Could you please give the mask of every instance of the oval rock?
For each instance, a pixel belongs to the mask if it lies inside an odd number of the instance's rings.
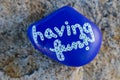
[[[57,61],[65,65],[70,66],[82,66],[88,63],[94,59],[100,49],[100,48],[102,41],[102,35],[98,27],[92,22],[84,16],[69,6],[65,6],[57,10],[41,20],[38,21],[30,25],[27,32],[29,38],[31,42],[37,50],[38,50],[52,59]]]

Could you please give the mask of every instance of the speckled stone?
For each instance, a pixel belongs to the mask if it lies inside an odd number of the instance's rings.
[[[120,78],[120,25],[120,0],[0,0],[0,80],[119,80]],[[65,5],[69,5],[73,7],[84,15],[96,24],[98,25],[102,32],[103,36],[103,41],[101,49],[95,60],[90,63],[90,64],[86,65],[83,67],[76,67],[78,68],[64,66],[48,58],[33,48],[32,44],[31,44],[26,35],[26,31],[29,25],[34,22],[46,16],[50,13]]]

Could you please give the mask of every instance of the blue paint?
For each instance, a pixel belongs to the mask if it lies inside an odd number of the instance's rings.
[[[64,6],[41,20],[38,21],[29,26],[28,31],[28,36],[31,42],[34,46],[35,48],[49,57],[65,65],[70,66],[82,66],[86,64],[87,64],[94,59],[98,52],[100,48],[102,41],[102,35],[100,31],[96,25],[84,16],[75,10],[71,7],[67,6]]]

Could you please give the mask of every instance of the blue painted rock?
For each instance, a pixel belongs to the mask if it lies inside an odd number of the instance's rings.
[[[97,54],[100,49],[101,44],[102,40],[102,35],[100,31],[96,25],[84,16],[75,10],[71,7],[67,6],[64,6],[41,20],[38,21],[30,25],[28,29],[28,36],[31,42],[37,50],[38,50],[52,59],[57,61],[65,65],[70,66],[81,66],[86,64],[93,60]]]

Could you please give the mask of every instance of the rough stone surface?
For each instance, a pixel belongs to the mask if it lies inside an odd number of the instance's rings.
[[[120,80],[120,0],[0,0],[0,80]],[[78,68],[69,67],[62,65],[48,58],[44,55],[34,49],[27,37],[26,35],[26,31],[29,25],[30,24],[46,16],[52,12],[53,11],[65,5],[69,5],[73,7],[91,20],[96,24],[98,25],[102,32],[103,36],[103,41],[101,49],[95,60],[90,63],[90,64],[86,65],[83,67],[76,67]]]

